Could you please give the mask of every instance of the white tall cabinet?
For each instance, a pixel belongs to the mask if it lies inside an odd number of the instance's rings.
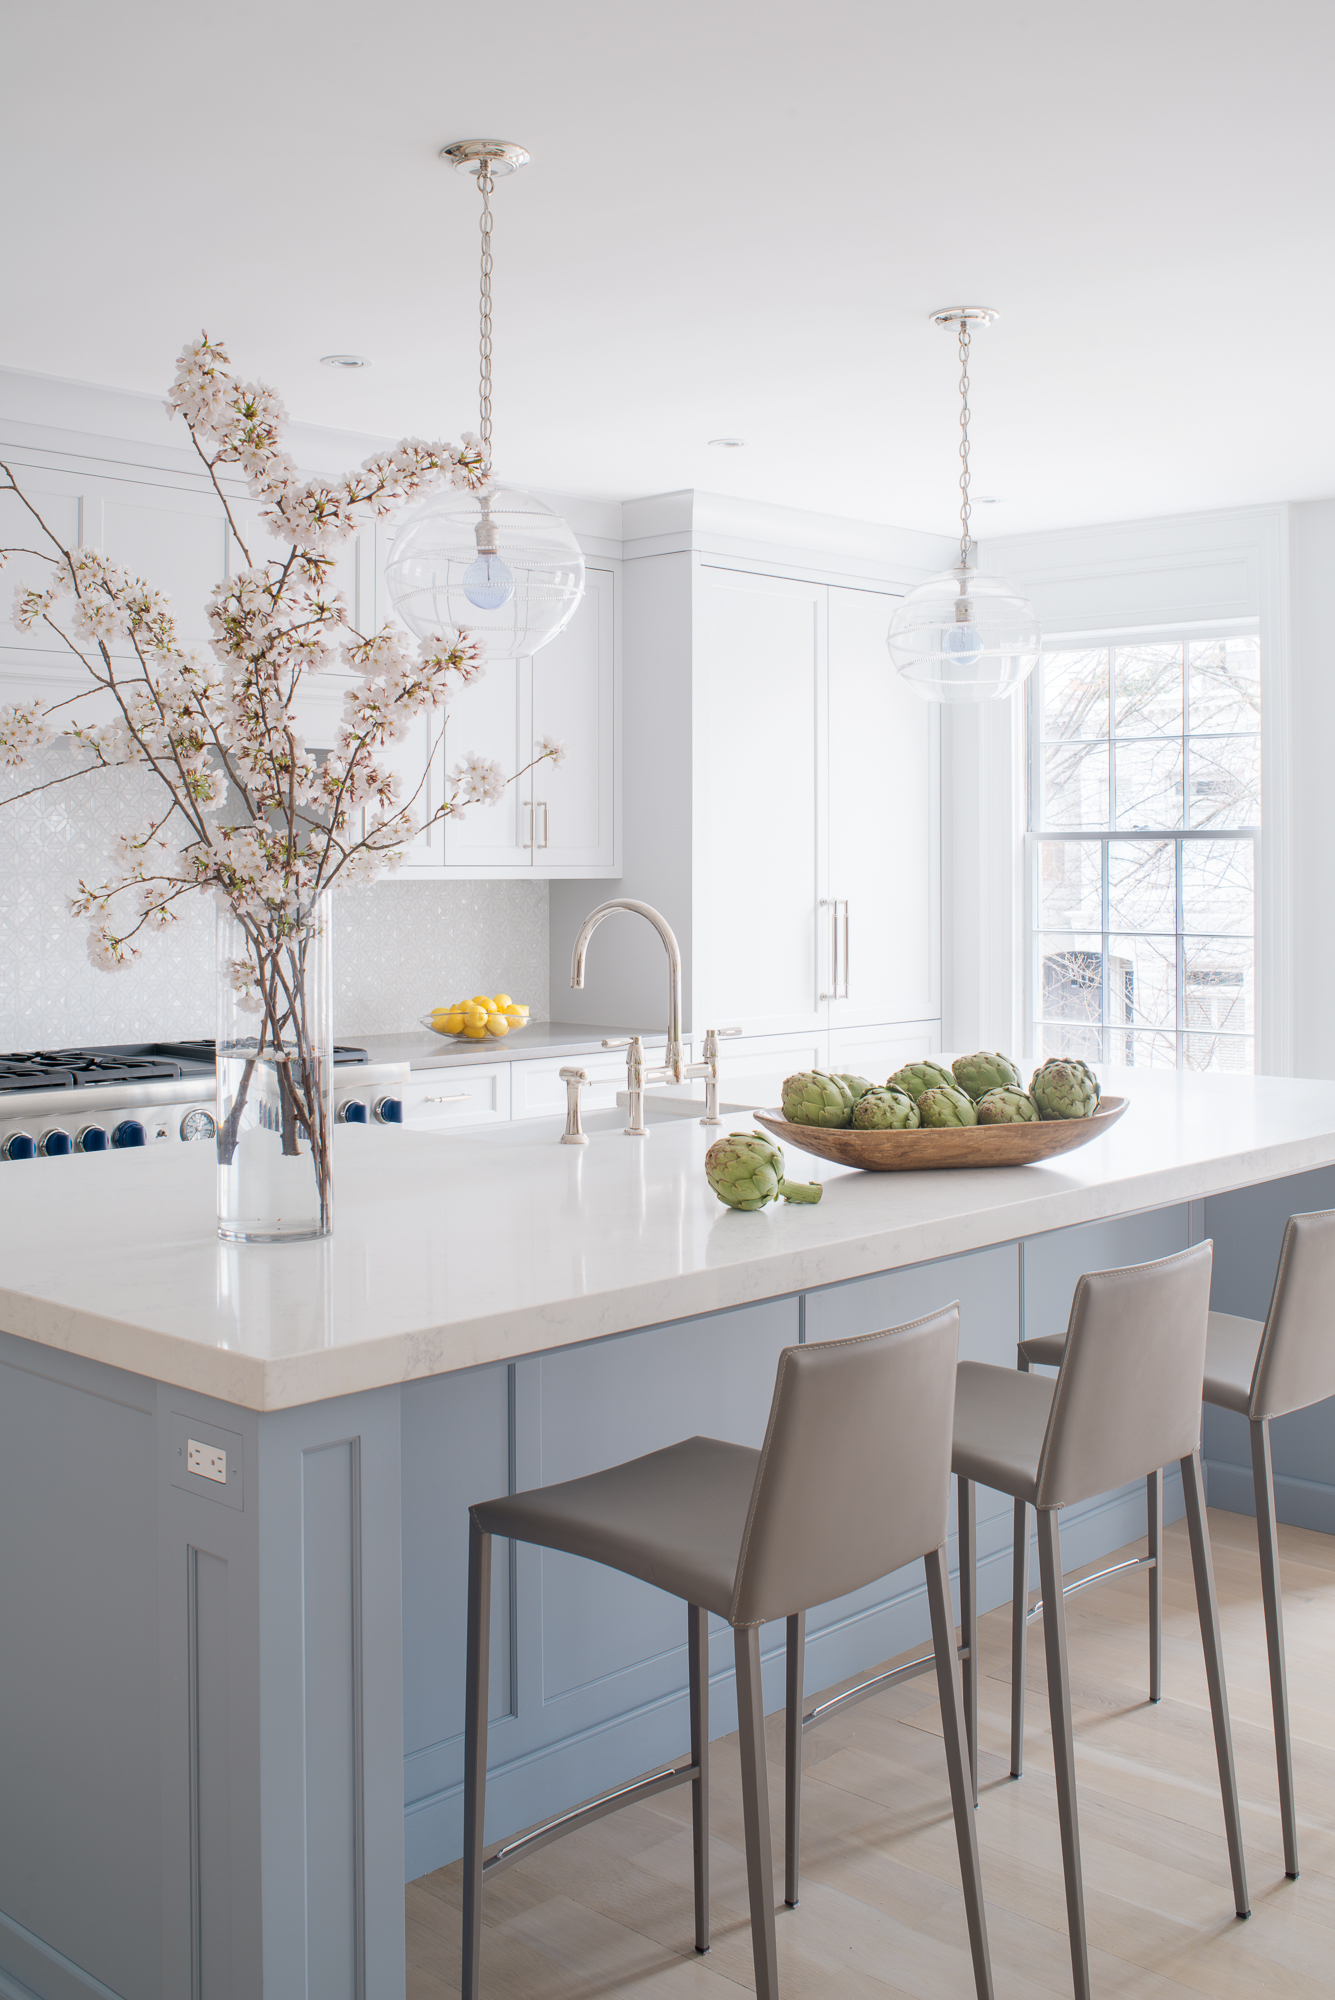
[[[817,1063],[883,1076],[905,1059],[941,1047],[941,715],[897,679],[885,649],[885,634],[898,595],[914,575],[847,581],[818,562],[803,576],[793,561],[769,563],[691,547],[636,556],[630,538],[626,548],[625,867],[618,892],[658,906],[683,944],[685,1024],[697,1035],[708,1026],[738,1026],[744,1038],[725,1047],[725,1073],[752,1083]],[[565,1016],[656,1021],[663,1013],[663,953],[647,927],[625,919],[616,951],[589,965],[587,992],[565,996],[565,952],[591,898],[558,884],[552,898],[553,1007]]]

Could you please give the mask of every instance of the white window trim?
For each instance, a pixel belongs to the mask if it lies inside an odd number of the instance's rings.
[[[1257,1072],[1291,1075],[1293,1062],[1292,766],[1290,676],[1289,509],[1276,506],[1007,538],[984,546],[981,567],[1006,576],[1035,601],[1047,645],[1062,647],[1097,637],[1118,642],[1171,630],[1174,636],[1259,628],[1261,646],[1262,742],[1262,830],[1257,887]],[[970,715],[948,711],[951,994],[944,1036],[945,1046],[990,1046],[1032,1053],[1027,967],[1030,910],[1026,863],[1028,734],[1025,701],[1013,699]],[[977,800],[957,827],[954,805]]]

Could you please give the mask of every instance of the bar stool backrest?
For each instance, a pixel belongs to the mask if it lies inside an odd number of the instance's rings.
[[[731,1621],[736,1626],[752,1625],[840,1597],[940,1547],[947,1534],[959,1312],[954,1304],[915,1323],[864,1337],[786,1348],[780,1358],[771,1410],[739,1558]]]
[[[1067,1505],[1110,1490],[1192,1453],[1199,1443],[1213,1245],[1206,1242],[1161,1261],[1082,1275],[1074,1295],[1065,1350],[1057,1380],[1037,1475],[1037,1504],[1041,1509]]]
[[[1255,1421],[1308,1407],[1335,1394],[1335,1211],[1320,1211],[1292,1216],[1287,1223],[1270,1306],[1253,1376],[1250,1416]]]

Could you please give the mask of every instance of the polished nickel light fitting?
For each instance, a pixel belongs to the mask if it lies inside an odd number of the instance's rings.
[[[943,703],[979,702],[1008,696],[1037,664],[1041,643],[1040,625],[1029,601],[1005,580],[978,572],[970,525],[969,359],[972,327],[991,325],[999,315],[993,308],[967,305],[940,309],[930,315],[937,326],[957,328],[960,365],[960,458],[961,528],[959,564],[913,588],[901,601],[890,624],[886,643],[899,674],[925,699]]]
[[[485,138],[455,141],[441,149],[441,159],[476,179],[482,200],[479,311],[479,433],[488,480],[476,493],[445,492],[407,516],[393,540],[385,580],[396,611],[419,637],[463,628],[485,640],[489,663],[530,656],[554,639],[568,623],[583,596],[586,566],[576,538],[566,522],[537,497],[507,486],[492,478],[492,219],[490,201],[496,179],[510,176],[529,163],[528,150],[512,141]]]

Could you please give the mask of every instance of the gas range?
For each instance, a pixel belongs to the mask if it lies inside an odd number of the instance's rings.
[[[215,1137],[214,1043],[208,1039],[16,1052],[0,1056],[0,1160],[26,1160],[85,1152],[106,1153],[158,1144],[205,1141]],[[365,1049],[335,1046],[334,1108],[336,1120],[350,1124],[399,1125],[402,1121],[402,1088],[408,1077],[407,1064],[370,1064]]]

